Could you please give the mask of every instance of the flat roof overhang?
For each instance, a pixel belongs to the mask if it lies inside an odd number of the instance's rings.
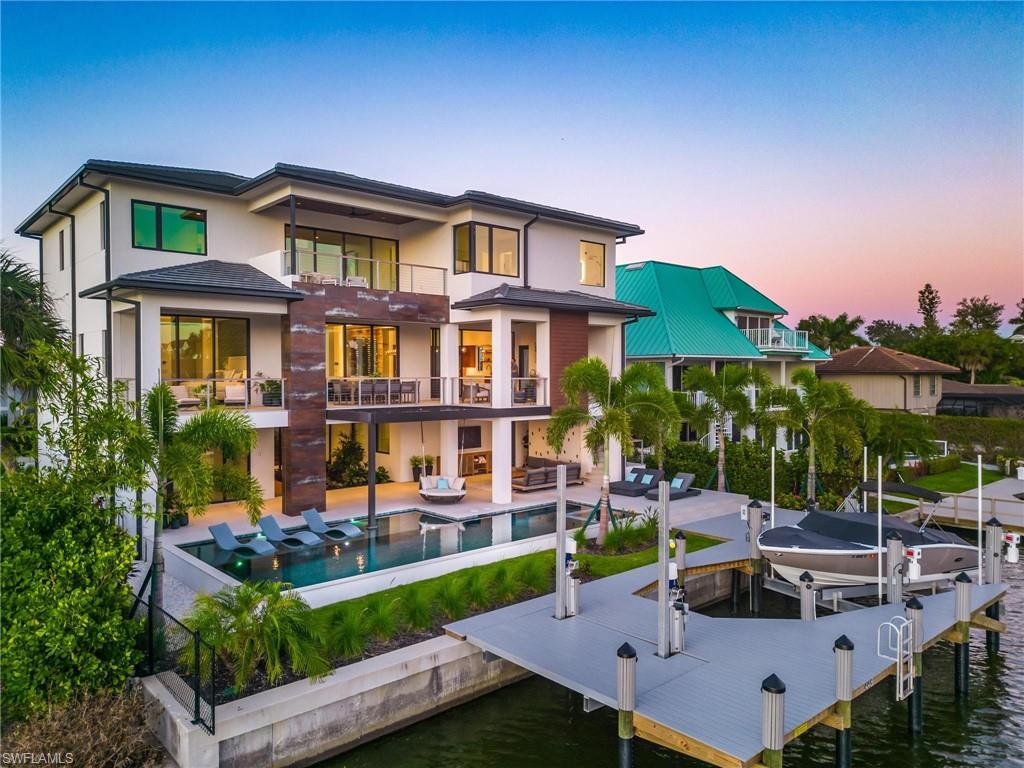
[[[492,408],[476,406],[441,405],[431,406],[396,406],[340,408],[326,408],[326,417],[328,421],[339,421],[372,424],[484,419],[496,418],[546,416],[551,414],[551,406],[518,406],[506,408]]]

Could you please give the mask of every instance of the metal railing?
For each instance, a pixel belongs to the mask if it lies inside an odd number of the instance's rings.
[[[406,405],[412,405],[426,403],[447,404],[446,379],[442,377],[342,377],[327,379],[327,402],[329,406]]]
[[[758,349],[767,350],[807,351],[809,348],[807,331],[771,328],[742,329],[741,331]]]
[[[144,626],[141,638],[143,656],[136,668],[135,675],[139,677],[159,674],[161,682],[181,705],[193,715],[192,723],[200,725],[211,734],[215,733],[216,681],[216,653],[213,647],[202,640],[200,633],[191,630],[168,613],[140,597],[136,599],[132,609],[132,618],[142,618]]]
[[[205,409],[215,405],[246,409],[281,409],[285,407],[285,379],[280,377],[251,377],[247,378],[214,378],[164,379],[176,400],[180,409]]]
[[[492,403],[492,377],[476,376],[468,376],[466,377],[457,377],[454,381],[456,400],[459,404],[488,405]]]
[[[447,268],[404,262],[308,251],[299,249],[293,256],[290,250],[281,251],[282,275],[294,275],[304,282],[436,295],[447,295]]]
[[[546,379],[541,377],[513,377],[511,381],[512,387],[512,406],[533,405],[547,405]]]
[[[493,406],[493,378],[484,376],[442,377],[398,377],[334,377],[327,380],[326,396],[328,407],[358,407],[392,405],[454,405]],[[547,379],[543,377],[511,377],[511,406],[543,406],[548,404]]]

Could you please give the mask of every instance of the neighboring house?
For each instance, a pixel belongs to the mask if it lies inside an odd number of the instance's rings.
[[[626,340],[627,361],[650,361],[664,368],[666,384],[675,391],[682,391],[684,371],[691,366],[704,366],[713,369],[731,363],[764,369],[775,385],[789,385],[792,374],[798,367],[812,368],[829,359],[827,354],[808,341],[807,332],[788,329],[781,321],[786,310],[724,267],[697,268],[657,261],[646,261],[616,267],[616,295],[620,300],[651,307],[656,314],[627,325]],[[715,429],[705,435],[696,434],[685,425],[684,439],[699,439],[709,446],[715,446]],[[776,440],[779,448],[791,450],[797,447],[794,437],[780,430]],[[742,432],[729,423],[724,432],[734,440],[739,440]],[[746,436],[755,437],[755,429],[749,428]],[[751,391],[751,399],[756,404],[757,392]],[[692,393],[691,397],[700,399],[703,393]]]
[[[491,474],[493,501],[510,502],[512,469],[530,456],[553,457],[544,437],[551,410],[564,403],[559,384],[565,366],[588,355],[600,356],[616,374],[622,369],[622,322],[649,314],[648,309],[615,299],[615,246],[643,232],[635,225],[475,191],[450,196],[319,169],[280,164],[252,178],[224,172],[89,160],[17,227],[18,234],[39,240],[39,270],[81,352],[103,358],[109,378],[126,380],[133,398],[161,380],[172,386],[186,417],[214,402],[247,410],[259,440],[246,462],[268,497],[282,496],[286,515],[325,505],[327,459],[345,435],[364,445],[371,466],[385,466],[394,480],[411,480],[410,458],[423,453],[433,458],[435,474]],[[592,463],[576,433],[560,458]]]
[[[841,381],[849,385],[855,396],[866,401],[875,408],[886,410],[900,410],[924,414],[935,414],[937,406],[943,395],[943,376],[960,373],[957,367],[897,350],[879,346],[855,347],[833,354],[833,359],[817,368],[818,375],[824,380]]]
[[[937,413],[945,415],[998,417],[1024,419],[1024,387],[996,384],[971,384],[945,378],[942,383],[942,396],[937,408]]]

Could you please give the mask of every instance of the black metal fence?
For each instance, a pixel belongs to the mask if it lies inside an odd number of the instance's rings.
[[[133,616],[144,620],[144,630],[141,636],[143,656],[135,671],[138,677],[160,674],[160,679],[178,702],[193,714],[193,723],[200,725],[213,735],[215,731],[215,697],[216,655],[213,648],[202,640],[199,632],[194,632],[165,611],[154,606],[148,601],[137,598],[133,607]]]

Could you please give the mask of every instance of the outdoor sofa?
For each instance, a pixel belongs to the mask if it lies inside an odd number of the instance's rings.
[[[669,497],[670,501],[682,499],[700,495],[701,491],[691,487],[695,479],[695,474],[681,472],[676,474],[670,482]],[[647,499],[657,500],[659,495],[657,486],[647,492],[645,495]]]
[[[466,494],[465,478],[433,475],[423,475],[420,479],[420,487],[419,494],[425,501],[444,504],[456,503],[464,498]]]
[[[528,457],[525,468],[512,479],[512,488],[517,491],[526,492],[555,487],[557,483],[557,467],[559,463],[554,460],[540,457]],[[583,483],[581,464],[577,462],[565,463],[566,469],[566,485]]]
[[[624,496],[637,497],[643,496],[653,489],[656,491],[663,474],[661,470],[642,468],[634,468],[629,470],[623,480],[610,483],[609,489],[611,493]]]

